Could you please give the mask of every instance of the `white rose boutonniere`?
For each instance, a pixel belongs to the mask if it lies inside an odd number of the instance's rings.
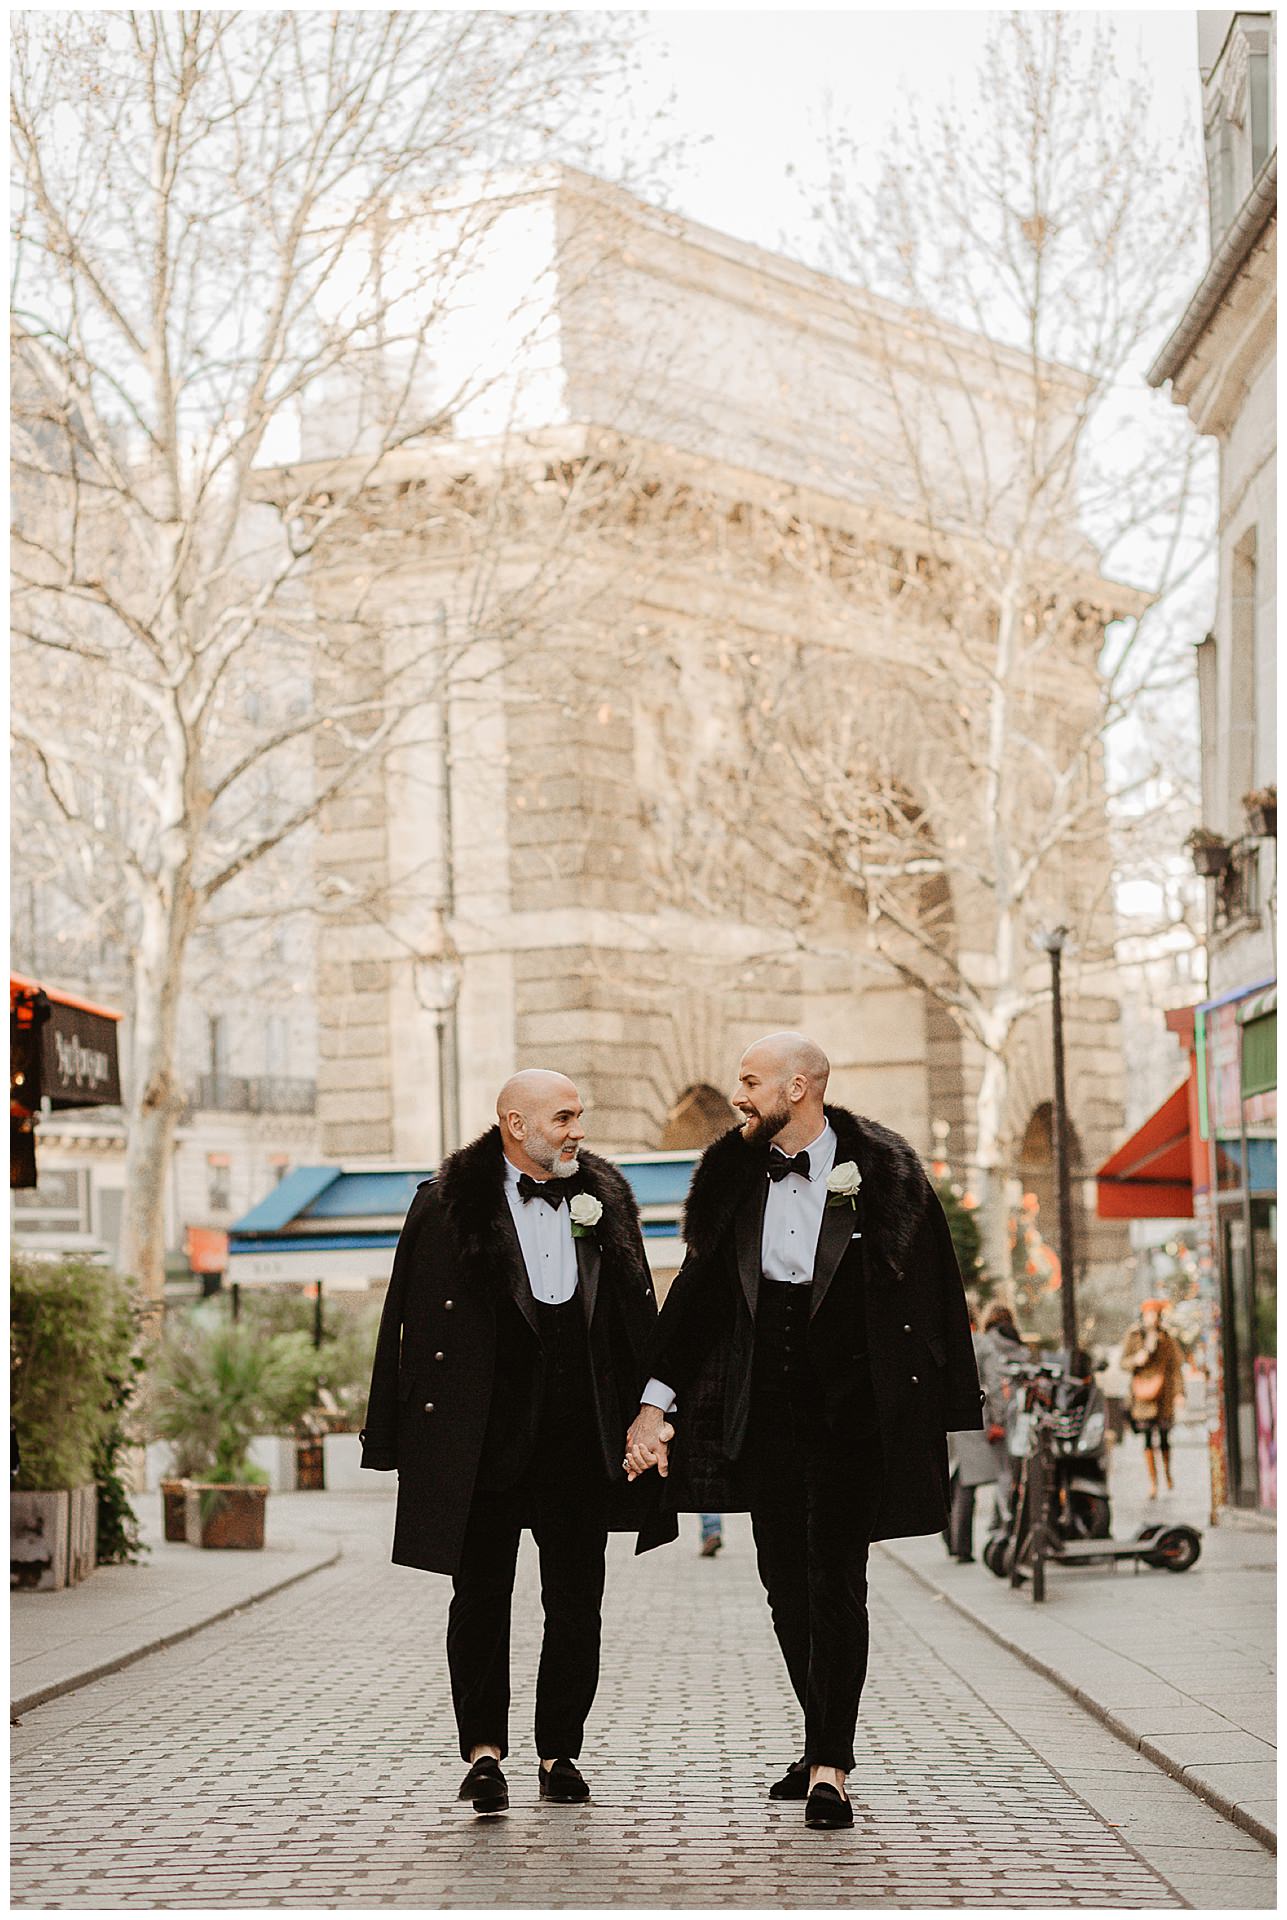
[[[601,1201],[591,1193],[581,1192],[573,1196],[569,1205],[573,1237],[583,1237],[592,1233],[602,1216],[603,1208]]]
[[[856,1211],[856,1198],[862,1182],[862,1177],[856,1162],[846,1161],[835,1166],[827,1177],[826,1184],[828,1196],[827,1207],[841,1206],[846,1202]]]

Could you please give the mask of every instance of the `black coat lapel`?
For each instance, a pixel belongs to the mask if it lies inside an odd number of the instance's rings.
[[[816,1314],[829,1288],[840,1263],[858,1227],[858,1211],[846,1201],[842,1204],[825,1204],[816,1252],[811,1286],[810,1319]]]
[[[592,1324],[597,1297],[601,1263],[599,1246],[595,1235],[592,1231],[578,1236],[574,1235],[574,1250],[587,1328]]]
[[[762,1241],[768,1182],[766,1176],[748,1191],[737,1210],[735,1224],[735,1244],[739,1276],[752,1318],[756,1316],[762,1264]]]
[[[540,1331],[535,1301],[515,1223],[507,1199],[502,1195],[500,1228],[509,1256],[506,1261],[506,1274],[510,1292],[520,1311],[539,1337]]]

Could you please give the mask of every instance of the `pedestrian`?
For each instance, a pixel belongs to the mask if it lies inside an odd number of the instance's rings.
[[[993,1448],[986,1433],[976,1429],[948,1435],[950,1472],[948,1525],[944,1537],[950,1556],[963,1564],[973,1563],[973,1531],[977,1488],[995,1485],[996,1469]],[[975,1314],[971,1310],[969,1320],[976,1365],[982,1380],[981,1357],[987,1346],[984,1335],[978,1330]]]
[[[1143,1437],[1150,1500],[1158,1495],[1158,1462],[1160,1457],[1168,1490],[1174,1490],[1170,1452],[1170,1438],[1177,1402],[1183,1399],[1183,1355],[1178,1343],[1162,1324],[1167,1303],[1159,1298],[1143,1301],[1138,1322],[1128,1332],[1122,1347],[1121,1365],[1130,1378],[1129,1420],[1134,1431]]]
[[[419,1186],[400,1236],[377,1342],[363,1440],[362,1466],[399,1472],[393,1561],[453,1577],[446,1656],[461,1756],[469,1768],[458,1792],[480,1815],[503,1812],[510,1802],[501,1762],[507,1757],[511,1602],[520,1534],[530,1528],[539,1549],[544,1626],[534,1705],[540,1798],[561,1803],[584,1801],[591,1791],[577,1765],[598,1680],[606,1537],[610,1529],[640,1532],[637,1550],[676,1536],[676,1522],[656,1523],[621,1469],[620,1434],[638,1400],[657,1314],[636,1207],[628,1183],[611,1164],[583,1150],[582,1104],[574,1084],[561,1074],[532,1070],[513,1075],[498,1095],[496,1126],[445,1159],[436,1178]]]
[[[701,1513],[700,1518],[700,1540],[699,1551],[700,1557],[714,1558],[722,1548],[722,1515],[715,1513]]]
[[[941,1531],[947,1515],[946,1432],[979,1426],[980,1398],[963,1287],[945,1217],[914,1149],[894,1132],[823,1101],[830,1067],[822,1048],[800,1034],[780,1033],[754,1044],[742,1058],[733,1103],[743,1122],[706,1150],[693,1178],[685,1214],[686,1259],[659,1316],[653,1374],[626,1442],[629,1471],[670,1474],[669,1504],[682,1511],[750,1511],[758,1568],[787,1670],[804,1715],[804,1753],[770,1789],[770,1798],[804,1800],[808,1827],[852,1827],[853,1813],[845,1789],[868,1654],[866,1566],[872,1539]]]

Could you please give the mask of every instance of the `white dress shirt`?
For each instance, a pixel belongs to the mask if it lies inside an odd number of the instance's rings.
[[[576,1291],[578,1273],[568,1200],[554,1209],[542,1199],[521,1197],[518,1190],[520,1171],[507,1157],[505,1163],[505,1193],[515,1225],[533,1297],[539,1302],[556,1305],[565,1303]],[[559,1182],[566,1190],[569,1183]]]
[[[835,1164],[836,1136],[828,1121],[819,1135],[803,1150],[809,1154],[810,1168],[808,1177],[794,1171],[768,1183],[761,1244],[761,1272],[767,1279],[798,1285],[811,1285],[818,1243],[827,1199],[826,1181]],[[648,1382],[640,1401],[669,1413],[675,1405],[675,1396],[669,1387],[654,1378]]]

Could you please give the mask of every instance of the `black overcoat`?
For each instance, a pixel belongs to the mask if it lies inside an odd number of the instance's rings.
[[[536,1311],[504,1187],[504,1154],[496,1126],[446,1159],[436,1177],[418,1188],[400,1235],[377,1342],[362,1442],[363,1467],[398,1471],[399,1487],[392,1558],[396,1563],[450,1575],[457,1567],[496,1385],[499,1316],[512,1316],[507,1327],[537,1343]],[[638,1408],[657,1311],[632,1190],[609,1162],[582,1151],[580,1187],[600,1200],[604,1214],[591,1234],[575,1238],[580,1297],[587,1315],[593,1394],[613,1531],[640,1531],[638,1551],[675,1537],[674,1517],[657,1518],[656,1475],[628,1484],[622,1468],[625,1431]]]
[[[825,1110],[837,1137],[835,1163],[856,1162],[862,1183],[854,1202],[827,1203],[811,1285],[808,1354],[839,1449],[846,1445],[845,1409],[869,1366],[880,1435],[880,1460],[855,1453],[853,1473],[881,1476],[874,1539],[938,1532],[947,1524],[948,1494],[947,1433],[981,1427],[981,1399],[964,1290],[946,1218],[915,1151],[904,1138],[869,1120],[830,1105]],[[678,1396],[666,1503],[678,1511],[738,1511],[749,1503],[739,1462],[746,1436],[769,1145],[746,1143],[736,1128],[708,1148],[695,1173],[685,1213],[686,1258],[659,1315],[651,1371]]]

